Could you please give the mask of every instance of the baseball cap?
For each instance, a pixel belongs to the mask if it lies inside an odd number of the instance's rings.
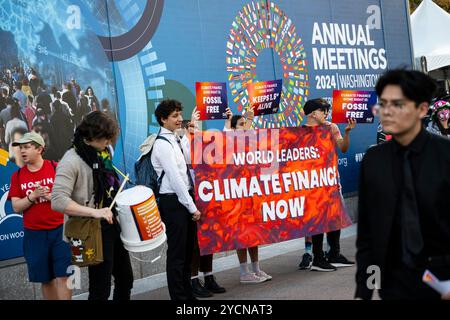
[[[308,115],[314,111],[319,109],[324,110],[324,109],[329,110],[331,106],[330,105],[326,100],[319,98],[318,99],[314,99],[308,100],[305,104],[303,108],[305,115]]]
[[[25,133],[23,137],[13,143],[12,142],[12,146],[16,146],[27,143],[34,142],[38,144],[43,147],[45,147],[45,142],[41,135],[35,132],[27,132],[29,133]]]

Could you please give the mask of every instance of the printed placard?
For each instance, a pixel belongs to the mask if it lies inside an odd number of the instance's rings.
[[[247,86],[249,100],[249,106],[254,108],[254,115],[257,116],[276,113],[278,112],[280,102],[282,87],[282,79],[278,80],[250,83]]]
[[[197,108],[200,113],[200,120],[205,120],[226,119],[226,110],[228,106],[227,99],[226,83],[220,82],[196,82],[196,102]]]
[[[375,91],[365,91],[343,90],[333,90],[332,115],[332,123],[347,123],[350,118],[355,119],[357,123],[374,123],[374,115],[371,108],[377,103],[377,96]]]

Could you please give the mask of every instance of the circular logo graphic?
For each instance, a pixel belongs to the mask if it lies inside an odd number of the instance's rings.
[[[282,65],[283,79],[283,86],[280,104],[279,113],[265,116],[256,117],[253,123],[253,127],[266,128],[274,128],[294,126],[300,126],[304,115],[302,106],[308,93],[309,85],[306,54],[301,38],[297,35],[295,26],[290,18],[273,2],[262,0],[260,1],[253,1],[243,7],[232,24],[226,51],[227,55],[226,59],[229,85],[233,99],[238,105],[239,113],[248,105],[248,97],[247,84],[256,81],[256,67],[259,54],[263,49],[272,48],[277,54]]]

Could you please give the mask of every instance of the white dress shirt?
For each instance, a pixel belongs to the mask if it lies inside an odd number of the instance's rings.
[[[177,196],[180,203],[186,207],[191,214],[195,213],[197,209],[194,202],[189,193],[190,185],[189,179],[187,175],[187,167],[186,162],[190,162],[189,140],[184,136],[180,142],[183,149],[182,152],[180,146],[177,142],[178,137],[171,131],[162,127],[161,130],[160,135],[164,137],[170,141],[170,145],[166,140],[159,139],[154,142],[151,158],[151,162],[159,178],[164,170],[165,174],[161,182],[160,193],[162,194],[175,193]]]

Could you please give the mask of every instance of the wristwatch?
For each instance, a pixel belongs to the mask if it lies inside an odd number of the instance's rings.
[[[29,202],[32,203],[36,203],[30,199],[28,193],[26,196]]]

